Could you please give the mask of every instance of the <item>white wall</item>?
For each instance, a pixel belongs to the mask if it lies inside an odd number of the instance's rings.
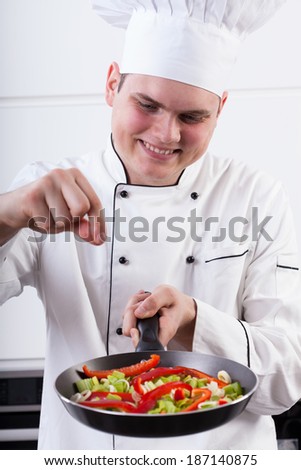
[[[89,0],[0,0],[0,152],[1,156],[0,191],[4,192],[17,171],[32,160],[47,160],[56,161],[66,156],[78,155],[104,145],[110,128],[110,111],[104,104],[103,93],[107,68],[112,60],[120,60],[124,32],[110,28],[91,11]],[[289,0],[286,4],[270,22],[246,41],[231,80],[229,101],[222,115],[211,148],[220,154],[244,160],[281,178],[288,189],[296,219],[298,235],[301,246],[300,193],[298,177],[301,167],[301,73],[299,47],[301,40],[299,21],[301,17],[301,1]],[[25,295],[11,300],[1,308],[0,329],[0,358],[43,357],[45,340],[45,323],[41,305],[32,289],[26,289]]]

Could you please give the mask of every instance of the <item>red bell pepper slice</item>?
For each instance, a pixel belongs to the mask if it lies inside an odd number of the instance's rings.
[[[183,400],[185,397],[186,399],[185,392],[183,389],[179,389],[179,388],[174,391],[174,400],[176,401]]]
[[[179,389],[186,389],[191,393],[192,388],[189,384],[181,382],[168,382],[144,394],[141,398],[138,404],[137,409],[137,413],[146,413],[150,410],[155,406],[158,399],[174,390]]]
[[[186,412],[193,411],[198,409],[198,405],[203,402],[211,398],[211,392],[209,389],[203,388],[198,390],[202,390],[196,397],[194,401],[189,405],[181,410],[181,412]]]
[[[156,354],[152,354],[149,360],[132,365],[116,369],[106,370],[90,370],[85,364],[83,367],[84,374],[88,377],[92,377],[96,376],[98,379],[105,378],[109,375],[111,375],[114,371],[118,371],[124,373],[126,377],[130,377],[141,374],[141,373],[145,372],[154,367],[160,362],[160,356]]]
[[[179,374],[183,372],[185,368],[180,366],[178,367],[158,367],[154,369],[152,369],[133,378],[134,379],[130,382],[133,386],[135,391],[140,394],[143,395],[145,392],[141,385],[145,382],[148,381],[152,380],[158,377],[166,376],[171,375],[175,375]]]
[[[218,402],[219,405],[224,405],[230,403],[228,401],[224,399],[220,399]]]
[[[134,402],[134,401],[133,397],[131,393],[123,392],[116,392],[98,391],[93,391],[89,397],[88,397],[87,401],[90,401],[96,398],[96,397],[101,398],[105,398],[109,395],[120,397],[123,401]]]
[[[88,407],[94,408],[115,409],[121,411],[123,411],[129,413],[136,413],[137,409],[135,405],[127,402],[113,399],[108,399],[104,398],[99,400],[89,401],[88,400],[78,403],[79,404]]]

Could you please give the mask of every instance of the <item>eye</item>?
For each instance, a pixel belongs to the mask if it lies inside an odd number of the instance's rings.
[[[179,119],[183,122],[189,124],[196,124],[204,122],[206,120],[207,116],[203,116],[186,114],[183,114],[179,116]]]
[[[156,112],[158,109],[159,108],[155,105],[151,103],[148,103],[139,101],[138,103],[141,108],[145,111],[150,112]]]

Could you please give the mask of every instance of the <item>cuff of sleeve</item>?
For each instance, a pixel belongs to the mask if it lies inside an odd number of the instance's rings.
[[[7,242],[4,245],[0,246],[0,266],[1,268],[6,260],[8,253],[11,251],[12,247],[14,244],[17,237],[17,235],[16,235]]]
[[[193,343],[193,351],[208,354],[225,357],[243,364],[249,367],[250,357],[250,349],[248,329],[248,325],[225,313],[220,311],[209,305],[199,300],[195,299],[197,307],[197,313]]]

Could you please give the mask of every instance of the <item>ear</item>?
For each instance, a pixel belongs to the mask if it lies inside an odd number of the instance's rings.
[[[120,72],[118,64],[114,61],[110,66],[107,74],[106,87],[105,98],[108,105],[112,107],[113,105],[114,98],[116,94],[118,87],[120,79]]]
[[[224,91],[221,98],[219,108],[217,117],[219,117],[220,114],[228,98],[228,92],[226,91]]]

